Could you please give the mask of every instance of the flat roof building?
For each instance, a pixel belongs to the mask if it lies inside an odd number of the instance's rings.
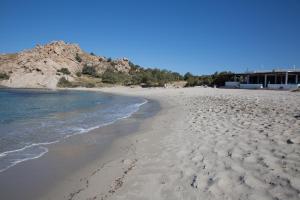
[[[260,89],[258,88],[279,89],[294,89],[299,88],[300,84],[300,69],[275,69],[271,70],[248,71],[244,73],[237,73],[233,76],[235,81],[231,82],[226,82],[224,86],[230,88]]]

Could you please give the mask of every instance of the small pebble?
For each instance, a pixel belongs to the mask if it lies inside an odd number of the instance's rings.
[[[293,144],[293,140],[292,142],[289,138],[287,141],[287,144]]]

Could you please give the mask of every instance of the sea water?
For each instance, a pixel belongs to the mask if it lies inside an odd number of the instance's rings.
[[[128,117],[138,110],[140,106],[148,102],[144,99],[140,98],[114,95],[99,92],[77,91],[64,90],[58,91],[45,90],[5,89],[0,89],[0,172],[1,172],[19,163],[32,159],[38,158],[48,152],[47,145],[57,142],[65,138],[78,134],[86,133],[93,129],[113,123],[120,119]]]

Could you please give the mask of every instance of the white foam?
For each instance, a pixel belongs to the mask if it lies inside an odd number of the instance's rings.
[[[23,151],[29,148],[36,146],[47,145],[59,142],[59,140],[55,140],[57,141],[48,142],[40,143],[34,143],[32,144],[19,149],[8,151],[1,153],[0,152],[0,157],[3,157],[8,155],[12,153]]]
[[[48,149],[45,147],[39,147],[45,150],[43,151],[45,152],[40,153],[40,154],[33,157],[23,158],[25,159],[18,159],[12,162],[11,163],[11,164],[2,169],[0,169],[0,173],[18,164],[19,163],[26,161],[35,159],[39,158],[48,152]]]
[[[106,126],[110,125],[114,123],[119,120],[125,119],[129,117],[133,114],[138,111],[141,106],[149,102],[148,101],[148,100],[143,98],[144,102],[131,105],[136,107],[136,109],[135,110],[124,116],[120,117],[119,117],[115,119],[110,122],[104,123],[103,124],[84,129],[85,128],[78,128],[78,132],[73,134],[67,135],[63,138],[68,138],[72,136],[80,134],[87,133],[95,129]]]
[[[0,158],[2,158],[10,155],[15,153],[24,151],[29,148],[38,147],[44,150],[44,151],[39,154],[35,156],[22,159],[18,159],[11,162],[11,164],[2,169],[0,169],[0,173],[22,162],[39,158],[48,152],[48,148],[44,147],[45,146],[51,144],[53,144],[59,142],[59,140],[56,140],[51,142],[35,143],[31,144],[19,149],[8,151],[7,151],[0,153]],[[67,138],[72,136],[89,132],[92,130],[105,126],[110,125],[114,123],[119,120],[125,119],[129,117],[133,114],[138,111],[141,106],[149,102],[148,101],[147,99],[142,99],[144,100],[142,103],[138,103],[130,105],[131,106],[135,108],[135,109],[130,112],[122,117],[118,117],[110,122],[104,123],[97,126],[95,126],[88,128],[78,128],[78,132],[73,134],[67,135],[63,138]]]

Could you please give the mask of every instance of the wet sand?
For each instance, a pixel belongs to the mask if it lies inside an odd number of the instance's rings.
[[[79,171],[81,176],[85,168],[96,168],[106,162],[104,157],[111,159],[125,153],[130,149],[130,141],[125,139],[131,134],[137,133],[141,122],[154,116],[160,109],[158,102],[150,101],[139,109],[139,111],[135,113],[129,118],[123,119],[113,124],[96,129],[81,135],[76,135],[63,140],[61,142],[47,146],[49,152],[40,158],[24,162],[13,167],[1,173],[0,174],[0,199],[19,200],[29,200],[42,198],[59,185],[68,184],[74,182],[76,184],[79,179],[76,178]],[[112,147],[113,151],[108,150]],[[128,149],[123,151],[121,148]],[[118,143],[117,140],[123,141]]]

